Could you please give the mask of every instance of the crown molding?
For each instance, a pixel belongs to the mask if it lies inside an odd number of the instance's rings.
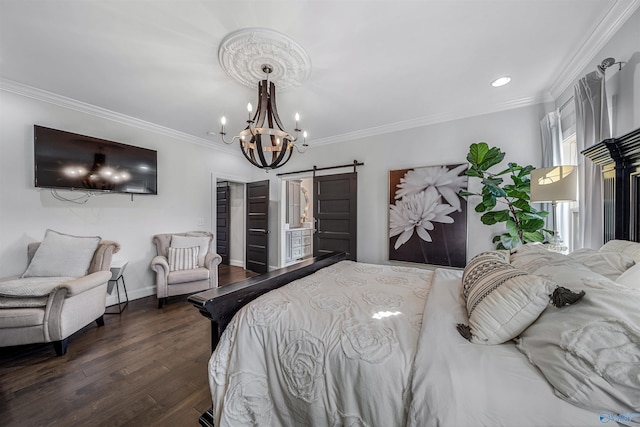
[[[605,45],[609,41],[628,19],[640,6],[640,0],[615,0],[611,6],[605,13],[598,23],[589,34],[587,34],[580,44],[580,46],[555,79],[548,90],[551,95],[554,99],[558,99],[565,90],[575,81],[579,78],[582,72]]]
[[[238,156],[240,155],[239,151],[220,143],[203,138],[197,137],[193,135],[156,124],[77,100],[54,93],[6,79],[0,78],[0,90],[12,93],[52,104],[104,119],[145,130],[194,144],[221,151]]]
[[[324,145],[339,143],[376,136],[381,134],[392,133],[456,120],[468,118],[514,109],[552,101],[548,96],[541,96],[537,97],[528,97],[488,106],[484,105],[482,109],[477,108],[460,111],[453,113],[439,114],[412,119],[393,123],[386,125],[374,127],[315,140],[309,143],[311,148]]]

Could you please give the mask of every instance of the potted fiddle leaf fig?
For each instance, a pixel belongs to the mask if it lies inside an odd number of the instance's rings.
[[[506,155],[497,147],[491,147],[485,142],[471,144],[467,158],[470,165],[466,172],[467,176],[481,179],[482,187],[481,193],[459,191],[461,197],[478,196],[482,198],[475,208],[476,212],[482,213],[481,220],[484,225],[491,225],[504,222],[507,231],[494,237],[492,242],[496,244],[496,249],[510,249],[531,242],[541,242],[545,240],[545,233],[552,233],[544,228],[547,211],[538,211],[530,205],[530,173],[534,169],[531,165],[525,166],[510,162],[506,169],[494,173],[491,169],[500,164]]]

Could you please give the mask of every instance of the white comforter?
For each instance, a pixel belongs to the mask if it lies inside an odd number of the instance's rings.
[[[363,264],[346,261],[327,268],[263,296],[243,308],[230,323],[210,361],[209,375],[216,426],[408,426],[412,427],[445,426],[593,426],[602,425],[598,414],[574,406],[556,397],[544,377],[511,343],[493,346],[471,344],[458,334],[454,324],[466,321],[466,313],[460,299],[461,271],[439,269],[434,273],[420,269]]]
[[[410,402],[412,370],[426,297],[431,283],[432,272],[416,268],[383,266],[344,261],[265,295],[243,308],[230,323],[210,361],[209,370],[216,426],[260,425],[264,426],[405,426]]]

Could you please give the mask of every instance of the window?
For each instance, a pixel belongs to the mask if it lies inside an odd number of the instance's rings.
[[[575,202],[559,203],[557,206],[558,224],[560,233],[565,245],[570,252],[579,247],[578,238],[579,240],[579,204],[576,200]],[[578,157],[577,142],[574,125],[573,132],[567,135],[563,131],[563,138],[561,150],[561,160],[560,164],[565,165],[578,165]]]

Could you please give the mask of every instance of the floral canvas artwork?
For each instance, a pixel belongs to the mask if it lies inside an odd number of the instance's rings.
[[[466,200],[458,195],[459,191],[467,189],[467,177],[464,173],[469,165],[465,164],[431,166],[409,169],[390,171],[389,180],[389,259],[394,260],[457,267],[464,267],[466,260],[467,226]]]

